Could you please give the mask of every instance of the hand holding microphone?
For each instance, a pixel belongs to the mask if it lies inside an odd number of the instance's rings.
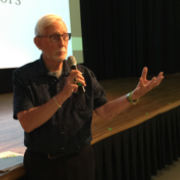
[[[77,62],[74,56],[69,56],[67,61],[68,61],[69,66],[70,66],[72,71],[71,72],[74,70],[78,70],[77,66]],[[78,85],[78,89],[80,93],[83,92],[85,92],[85,87],[84,89],[83,83],[86,87],[85,81],[82,81],[81,82],[82,78],[81,79],[77,78],[75,78],[73,79],[74,83],[76,83]],[[82,74],[79,70],[78,72],[80,72]],[[83,79],[83,80],[85,79],[83,77]]]
[[[78,91],[78,93],[82,93],[86,91],[85,90],[84,86],[86,86],[85,80],[83,76],[82,77],[82,73],[78,70],[77,69],[76,60],[74,61],[75,58],[72,56],[71,55],[68,59],[68,63],[70,66],[72,70],[71,71],[68,77],[67,78],[66,83],[64,87],[60,93],[62,95],[63,101],[64,101],[69,98],[72,94],[72,92],[74,92]]]
[[[79,88],[83,86],[78,86],[77,83],[84,84],[82,85],[86,86],[86,84],[84,80],[84,77],[83,77],[81,72],[77,70],[71,70],[71,71],[68,77],[67,78],[66,83],[62,91],[61,92],[61,93],[64,98],[64,100],[65,100],[71,96],[72,94],[72,92],[76,92],[78,91],[79,93]],[[74,80],[74,79],[76,79],[76,84]]]

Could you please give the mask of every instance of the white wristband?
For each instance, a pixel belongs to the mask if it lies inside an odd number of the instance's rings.
[[[61,108],[62,106],[58,104],[58,103],[55,97],[53,97],[54,100],[58,107]]]

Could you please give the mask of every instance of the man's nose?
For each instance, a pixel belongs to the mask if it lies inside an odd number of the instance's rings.
[[[59,46],[64,46],[65,42],[62,36],[60,36],[59,43],[58,41]]]

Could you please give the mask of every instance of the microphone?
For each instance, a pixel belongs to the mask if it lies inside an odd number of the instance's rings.
[[[67,60],[68,63],[71,68],[71,70],[74,69],[74,70],[78,70],[77,66],[77,62],[74,56],[69,56]],[[81,92],[79,93],[84,92],[85,92],[85,88],[84,87],[81,83],[77,83],[78,87],[78,92]]]

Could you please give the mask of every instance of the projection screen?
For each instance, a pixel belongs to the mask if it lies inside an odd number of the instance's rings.
[[[68,49],[68,56],[73,55],[76,57],[78,63],[83,63],[83,56],[82,39],[81,30],[80,9],[79,0],[53,0],[49,1],[41,0],[0,0],[0,52],[1,56],[0,65],[0,69],[17,68],[27,63],[34,61],[40,57],[41,51],[37,49],[33,41],[34,35],[34,30],[36,23],[38,19],[46,14],[56,14],[62,17],[66,24],[68,29],[68,32],[72,33],[72,38],[69,42]]]

